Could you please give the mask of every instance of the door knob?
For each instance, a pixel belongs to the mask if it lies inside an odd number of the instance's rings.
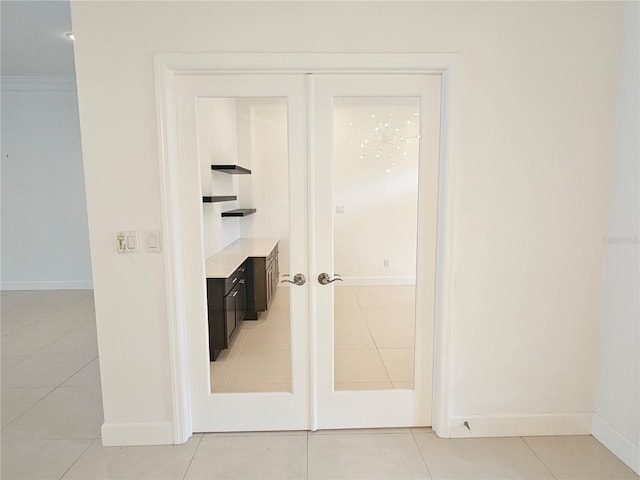
[[[281,281],[281,283],[289,283],[294,284],[300,286],[305,284],[306,282],[306,278],[304,274],[300,273],[294,275],[293,280],[288,280],[286,279]],[[288,277],[289,275],[287,274],[285,275],[282,276]]]
[[[327,273],[322,272],[324,273],[319,274],[318,279],[319,283],[323,285],[326,285],[333,282],[338,281],[343,281],[343,280],[340,275],[336,274],[335,273],[335,278],[331,279],[330,275]]]

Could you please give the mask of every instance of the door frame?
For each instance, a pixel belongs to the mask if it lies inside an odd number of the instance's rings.
[[[193,433],[189,378],[184,266],[182,254],[182,238],[178,168],[178,152],[175,93],[175,79],[177,75],[244,74],[357,74],[442,74],[442,95],[438,198],[435,318],[434,333],[433,411],[432,417],[433,429],[440,437],[449,437],[451,356],[450,351],[452,323],[454,312],[453,292],[456,165],[460,111],[460,54],[353,54],[347,53],[325,54],[242,54],[222,53],[216,54],[154,54],[154,70],[159,157],[160,195],[168,336],[173,422],[173,443],[184,444]],[[312,371],[315,362],[311,351]]]

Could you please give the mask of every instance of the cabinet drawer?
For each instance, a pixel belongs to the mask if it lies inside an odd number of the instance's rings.
[[[266,262],[267,266],[271,264],[278,256],[278,246],[276,245],[266,258]]]
[[[225,294],[229,293],[238,283],[242,279],[246,279],[246,267],[244,262],[232,275],[225,280]]]

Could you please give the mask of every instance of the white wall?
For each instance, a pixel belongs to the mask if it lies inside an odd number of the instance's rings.
[[[1,225],[2,231],[1,254],[1,289],[31,289],[92,288],[92,281],[89,242],[76,88],[74,78],[22,77],[2,77],[2,118]]]
[[[164,268],[159,255],[116,256],[112,243],[114,232],[127,223],[142,231],[160,229],[158,147],[152,54],[156,52],[458,52],[461,56],[461,114],[456,149],[456,170],[453,310],[451,317],[450,421],[453,435],[466,435],[461,421],[468,419],[475,434],[590,433],[593,408],[604,272],[604,252],[600,241],[607,227],[609,182],[615,124],[615,101],[621,45],[622,5],[608,2],[561,2],[341,3],[91,2],[73,1],[72,10],[83,147],[92,248],[99,342],[107,442],[136,437],[137,441],[172,442]]]
[[[415,138],[403,144],[403,152],[393,151],[394,165],[389,165],[388,158],[376,158],[374,153],[366,154],[367,146],[360,147],[380,121],[390,121],[392,127],[401,129],[398,135],[417,137],[419,131],[418,118],[412,115],[420,110],[419,99],[366,99],[341,98],[334,102],[334,161],[333,172],[335,204],[344,208],[344,213],[335,213],[334,219],[335,265],[334,271],[345,277],[345,284],[395,284],[414,285],[416,276],[416,251],[417,247],[419,140]],[[406,121],[415,122],[408,127]],[[391,111],[393,118],[389,119]]]
[[[623,48],[618,93],[616,122],[615,153],[612,168],[609,226],[607,236],[603,240],[603,247],[606,251],[606,266],[604,307],[602,317],[599,370],[593,432],[596,437],[638,473],[640,473],[640,351],[639,258],[639,163],[640,153],[638,133],[640,129],[639,69],[640,55],[640,3],[626,1]]]
[[[203,217],[205,256],[212,255],[239,238],[271,237],[280,239],[280,267],[283,272],[288,271],[289,225],[289,201],[287,135],[287,103],[281,98],[255,98],[233,99],[227,98],[199,98],[198,103],[198,141],[201,170],[202,190],[205,195],[235,195],[239,198],[233,202],[203,204]],[[232,175],[211,170],[211,164],[237,164],[252,171],[251,175]],[[221,217],[221,212],[237,208],[255,208],[257,213],[243,218]]]
[[[225,98],[199,98],[197,102],[198,153],[201,166],[201,175],[202,191],[204,196],[238,195],[238,184],[236,176],[211,170],[211,165],[238,164],[238,138],[236,114],[236,100]],[[239,218],[222,218],[220,212],[238,208],[238,201],[233,202],[203,203],[203,228],[205,257],[212,255],[239,238],[240,234]]]
[[[286,100],[277,98],[253,99],[238,100],[239,112],[239,138],[244,135],[245,142],[238,148],[241,152],[241,164],[252,170],[251,176],[239,180],[239,187],[241,206],[247,208],[256,208],[256,213],[241,220],[241,229],[242,237],[252,238],[265,237],[279,239],[279,258],[280,272],[284,274],[289,273],[289,238],[290,234],[289,203],[289,182],[288,121]]]

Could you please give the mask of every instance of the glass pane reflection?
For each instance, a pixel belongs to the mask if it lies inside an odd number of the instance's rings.
[[[209,351],[219,349],[215,361],[210,361],[211,393],[266,392],[291,392],[291,350],[289,284],[279,284],[279,271],[289,272],[288,157],[287,98],[199,98],[198,103],[198,140],[203,196],[237,196],[237,201],[203,203],[203,237],[207,262],[219,265],[238,244],[254,242],[264,246],[246,250],[253,252],[243,264],[244,256],[230,268],[235,272],[225,280],[226,274],[214,279],[220,287],[218,292],[208,287],[209,334],[216,340]],[[222,216],[238,209],[256,210],[245,216]],[[212,170],[212,165],[237,165],[241,168]],[[217,296],[225,299],[217,304],[210,299]],[[212,316],[225,319],[212,323]],[[273,248],[277,242],[277,256]]]
[[[335,272],[341,274],[345,281],[335,283],[334,325],[335,390],[413,389],[414,382],[415,296],[420,104],[418,98],[356,97],[334,98],[334,119],[333,174],[335,207],[334,226]]]

